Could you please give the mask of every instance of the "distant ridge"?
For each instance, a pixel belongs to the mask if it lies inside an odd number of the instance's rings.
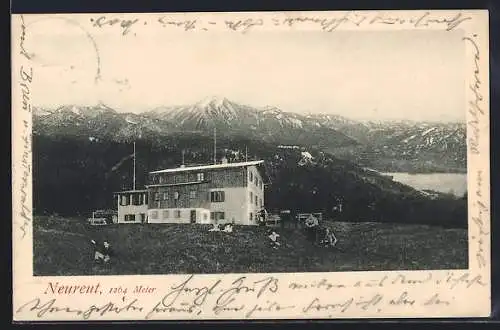
[[[193,104],[158,107],[139,114],[118,112],[103,103],[92,106],[64,105],[54,109],[34,108],[35,134],[89,137],[119,141],[129,141],[137,136],[155,141],[172,134],[189,132],[210,136],[213,128],[217,127],[219,134],[229,137],[236,136],[278,145],[296,145],[315,148],[330,152],[339,157],[383,171],[466,171],[466,123],[445,123],[404,121],[360,121],[333,114],[300,114],[286,111],[271,105],[255,107],[238,103],[221,96],[216,95],[207,97]],[[134,128],[126,121],[127,117],[137,123]]]

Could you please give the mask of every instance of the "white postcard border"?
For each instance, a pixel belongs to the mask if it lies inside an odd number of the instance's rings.
[[[313,12],[255,13],[123,14],[88,14],[87,18],[107,17],[104,21],[119,18],[116,23],[93,27],[89,20],[88,29],[108,29],[107,33],[142,33],[138,24],[130,23],[137,19],[158,22],[158,29],[186,29],[186,33],[203,33],[204,29],[225,30],[229,33],[252,33],[258,30],[320,30],[330,33],[340,30],[366,30],[381,31],[399,29],[418,29],[437,30],[460,29],[464,31],[467,56],[467,115],[469,232],[469,270],[454,270],[326,273],[195,275],[192,279],[186,275],[33,277],[32,206],[31,106],[41,90],[32,90],[30,83],[36,79],[36,72],[30,63],[30,52],[22,46],[24,38],[29,38],[29,30],[26,26],[29,15],[12,15],[12,84],[13,224],[13,315],[14,321],[124,320],[254,319],[367,318],[462,317],[489,317],[491,307],[490,247],[489,128],[489,50],[488,11],[464,11]],[[174,311],[158,307],[166,295],[184,282],[191,294],[198,290],[199,306],[194,310]],[[57,295],[44,294],[51,282],[67,285],[100,285],[96,294]],[[131,294],[132,289],[140,285],[154,287],[153,294]],[[128,288],[128,294],[106,294],[107,289],[116,287]],[[214,21],[221,24],[202,25],[203,21]],[[189,21],[197,21],[194,28],[189,28]],[[236,299],[223,307],[218,306],[234,298]],[[230,19],[234,24],[223,23]],[[168,21],[179,24],[162,24]]]

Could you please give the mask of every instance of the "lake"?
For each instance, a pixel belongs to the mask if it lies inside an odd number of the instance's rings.
[[[387,175],[393,176],[393,180],[407,185],[419,190],[423,190],[427,189],[445,193],[451,193],[460,197],[467,191],[467,174],[463,173],[434,173],[416,174],[404,173],[398,172],[400,173],[383,173]]]

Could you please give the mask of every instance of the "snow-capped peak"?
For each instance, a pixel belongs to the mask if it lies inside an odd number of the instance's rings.
[[[73,105],[71,109],[71,112],[76,113],[74,114],[80,115],[81,113],[81,111],[77,106]]]
[[[196,104],[198,107],[205,108],[211,105],[215,107],[220,107],[224,105],[228,100],[224,97],[213,95],[214,96],[209,96],[203,99]]]
[[[269,114],[278,115],[282,114],[283,111],[279,108],[275,106],[269,106],[269,105],[262,108],[262,113],[265,114]]]

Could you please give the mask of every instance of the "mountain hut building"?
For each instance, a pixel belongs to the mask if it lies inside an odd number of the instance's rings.
[[[190,166],[183,165],[179,167],[150,172],[145,190],[132,190],[115,193],[118,206],[118,223],[198,223],[202,224],[223,223],[232,223],[242,225],[258,225],[258,212],[264,208],[264,197],[265,187],[269,182],[263,160],[229,163],[224,159],[222,163],[210,165]]]

